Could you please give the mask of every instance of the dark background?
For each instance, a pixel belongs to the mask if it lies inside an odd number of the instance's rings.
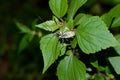
[[[55,75],[56,68],[57,64],[55,63],[51,66],[49,70],[43,75],[41,74],[43,66],[43,61],[40,49],[39,48],[39,39],[37,38],[34,39],[29,45],[26,49],[19,54],[17,53],[19,44],[20,41],[23,36],[18,29],[15,24],[15,21],[19,21],[19,22],[24,24],[28,26],[29,27],[31,27],[32,22],[36,20],[38,21],[38,23],[51,19],[52,15],[52,13],[49,8],[48,1],[49,0],[0,0],[0,80],[57,80],[57,78]],[[115,5],[120,2],[120,0],[118,3],[117,0],[88,0],[88,1],[85,5],[81,7],[77,13],[81,12],[88,13],[94,15],[99,15],[99,16],[108,11]],[[39,18],[40,16],[41,18],[41,19]]]

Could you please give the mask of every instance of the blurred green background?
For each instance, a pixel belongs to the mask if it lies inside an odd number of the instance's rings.
[[[23,33],[22,35],[17,27],[16,28],[15,21],[17,21],[26,25],[31,28],[33,22],[36,21],[38,23],[51,19],[52,15],[52,13],[49,8],[48,1],[50,0],[0,0],[0,80],[57,80],[57,78],[55,75],[56,68],[57,64],[55,63],[51,66],[49,70],[43,75],[41,74],[43,67],[43,60],[40,49],[39,48],[39,38],[35,37],[25,50],[23,51],[19,54],[17,53],[19,44],[20,41],[23,36]],[[97,15],[101,16],[104,13],[108,11],[115,5],[119,3],[120,3],[120,0],[88,0],[88,2],[83,6],[79,9],[78,13],[81,12],[88,13],[93,15]]]

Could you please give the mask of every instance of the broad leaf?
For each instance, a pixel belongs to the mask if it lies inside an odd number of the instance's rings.
[[[16,22],[17,27],[20,29],[22,33],[28,33],[32,31],[26,26],[18,22]]]
[[[82,5],[86,3],[87,0],[69,0],[71,1],[70,4],[68,11],[68,17],[67,15],[68,20],[71,19],[73,19],[74,16],[77,11]]]
[[[32,40],[34,36],[35,35],[29,34],[25,34],[25,35],[20,42],[18,50],[18,54],[19,53],[25,49],[28,45],[30,42],[31,40],[32,42]]]
[[[120,56],[116,56],[118,57],[110,57],[109,60],[110,62],[117,74],[120,74]]]
[[[66,14],[68,6],[67,1],[68,0],[50,0],[49,3],[50,9],[52,10],[53,14],[59,18],[64,16]]]
[[[115,46],[117,43],[116,39],[115,39],[111,33],[110,33],[105,24],[99,17],[95,16],[93,17],[89,17],[91,18],[86,19],[86,21],[82,22],[78,27],[76,33],[76,35],[79,46],[83,52],[88,53],[86,54],[93,53],[100,51],[101,49],[105,49],[109,47]]]
[[[57,69],[57,75],[59,80],[86,80],[86,68],[84,64],[85,63],[83,63],[74,56],[73,55],[72,53],[71,55],[67,56],[61,61],[60,62]]]
[[[82,13],[78,14],[75,18],[74,23],[75,27],[77,25],[79,25],[88,18],[92,16],[88,15],[85,14]]]
[[[57,22],[51,20],[49,21],[47,21],[37,25],[35,26],[41,29],[43,29],[47,31],[52,31],[52,32],[59,28],[59,25],[55,23]]]
[[[53,64],[56,59],[57,59],[60,52],[59,50],[58,52],[58,46],[59,42],[58,37],[54,34],[50,34],[48,35],[47,35],[43,37],[42,38],[40,41],[40,48],[42,51],[42,53],[44,61],[44,65],[43,74],[51,65],[52,64]]]
[[[117,35],[116,38],[118,40],[119,44],[118,45],[114,47],[115,51],[120,55],[120,35]]]

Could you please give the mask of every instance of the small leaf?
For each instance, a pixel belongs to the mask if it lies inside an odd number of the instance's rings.
[[[111,9],[108,13],[105,14],[101,17],[104,22],[106,23],[108,27],[110,27],[113,21],[113,19],[119,17],[120,13],[120,4],[117,5]],[[114,26],[113,27],[114,29]]]
[[[104,71],[106,69],[104,67],[100,66],[99,65],[97,57],[94,55],[92,55],[90,59],[90,64],[94,67],[99,71]]]
[[[66,55],[71,55],[72,53],[71,49],[70,51],[69,49],[66,53]]]
[[[116,38],[118,40],[119,44],[118,45],[113,47],[118,54],[120,55],[120,35],[117,35]]]
[[[98,71],[105,71],[105,68],[103,66],[99,66]]]
[[[112,24],[112,28],[119,27],[120,27],[120,16],[118,17],[116,17],[113,22]]]
[[[97,59],[96,61],[92,62],[91,63],[92,66],[98,69],[99,67]]]
[[[52,32],[58,29],[60,27],[54,22],[56,21],[49,20],[51,21],[47,21],[37,25],[35,26],[41,29],[43,29],[47,31],[52,31]]]
[[[74,16],[77,11],[81,6],[87,2],[87,0],[69,0],[71,1],[70,4],[68,11],[68,17],[67,15],[68,20],[71,19],[73,19]]]
[[[110,57],[108,58],[110,62],[117,74],[120,74],[120,56],[115,56],[117,57]]]
[[[99,74],[96,74],[95,76],[95,80],[105,80],[103,76]]]
[[[59,18],[63,17],[66,13],[67,11],[68,6],[67,1],[68,0],[50,0],[49,3],[50,9],[52,10],[53,14]]]
[[[34,36],[35,35],[29,34],[25,34],[25,35],[20,42],[18,50],[18,54],[19,53],[25,49],[28,45],[30,42],[31,40],[32,42],[32,40]]]
[[[102,20],[106,23],[107,27],[110,27],[112,20],[112,18],[106,13],[107,14],[103,14],[101,17]]]
[[[112,71],[110,67],[112,66],[106,66],[105,69],[105,74],[106,74],[109,75],[107,74],[112,74]]]
[[[28,33],[32,31],[26,26],[18,22],[16,22],[17,27],[23,32],[21,33]]]
[[[54,22],[55,20],[55,23],[59,25],[60,23],[61,25],[61,23],[57,17],[53,16],[52,19]]]
[[[65,54],[67,45],[64,43],[62,44],[60,44],[60,55],[58,56],[63,56]]]
[[[33,31],[34,29],[35,31],[36,26],[35,26],[37,23],[38,19],[35,19],[32,23],[31,27]]]
[[[102,49],[107,49],[105,48],[116,46],[118,43],[111,33],[109,31],[105,24],[99,17],[95,16],[93,17],[89,17],[91,18],[86,19],[86,21],[82,22],[78,27],[76,31],[76,35],[79,46],[83,52],[88,53],[86,54],[93,53],[100,51]]]
[[[43,37],[42,38],[40,41],[40,48],[42,51],[42,53],[44,61],[44,65],[43,74],[51,65],[52,64],[53,64],[56,59],[57,59],[59,54],[60,54],[60,51],[57,51],[58,47],[59,41],[58,37],[54,34],[51,34],[47,35]]]
[[[73,23],[73,19],[70,19],[66,24],[67,27],[71,30],[73,30],[74,27]]]
[[[83,63],[75,57],[74,57],[72,53],[71,55],[67,56],[62,60],[60,62],[57,68],[57,75],[59,80],[86,80],[86,68],[84,64],[85,63]]]
[[[72,48],[75,48],[77,44],[77,40],[76,37],[75,37],[72,42],[71,45]]]
[[[79,25],[88,18],[92,16],[88,15],[85,14],[81,13],[77,15],[74,20],[74,25],[76,25],[74,26]]]
[[[64,33],[70,31],[70,29],[68,27],[64,26],[65,27],[61,27],[58,32],[63,34]]]
[[[108,14],[113,17],[117,17],[120,16],[120,4],[117,5],[110,10]]]

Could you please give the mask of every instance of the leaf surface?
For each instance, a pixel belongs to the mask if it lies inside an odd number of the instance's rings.
[[[118,54],[120,55],[120,33],[119,35],[115,36],[118,42],[119,42],[118,45],[113,47]]]
[[[70,4],[68,11],[68,17],[67,15],[69,21],[70,18],[71,19],[73,19],[74,16],[77,11],[81,6],[87,2],[87,0],[69,0],[71,1]]]
[[[63,17],[66,13],[68,8],[67,0],[50,0],[49,3],[50,9],[52,10],[53,14],[59,18]]]
[[[93,53],[100,51],[101,49],[105,49],[109,47],[116,46],[118,42],[116,40],[111,33],[110,33],[105,24],[99,17],[95,16],[93,17],[89,17],[91,18],[86,19],[86,21],[82,22],[78,27],[76,33],[76,35],[79,46],[83,52],[88,53],[86,54]]]
[[[59,80],[86,80],[86,68],[84,64],[85,63],[83,63],[74,56],[73,55],[72,53],[71,55],[67,56],[61,61],[60,62],[57,69],[57,73]]]
[[[30,41],[32,41],[32,40],[34,36],[35,35],[29,34],[25,34],[23,38],[21,40],[19,45],[18,52],[19,53],[22,51],[29,45]]]
[[[110,62],[117,74],[120,74],[120,56],[115,56],[117,57],[110,57],[108,58]]]
[[[17,27],[21,30],[22,33],[28,33],[32,31],[25,25],[18,22],[16,22]]]
[[[106,23],[108,27],[112,26],[112,28],[117,27],[118,27],[119,21],[118,23],[119,19],[118,17],[120,16],[120,4],[119,4],[114,7],[107,13],[101,16],[102,20]],[[115,18],[115,23],[114,21]],[[117,18],[117,19],[116,20],[116,18]],[[117,24],[117,25],[116,26],[116,24]]]
[[[85,14],[81,13],[77,15],[74,20],[74,25],[76,25],[74,26],[79,25],[88,18],[92,16],[88,15]]]
[[[51,34],[47,35],[43,37],[42,38],[40,41],[40,48],[42,51],[42,53],[44,61],[44,66],[43,73],[51,66],[58,57],[59,53],[60,55],[60,50],[58,48],[59,41],[58,37],[54,34]],[[59,50],[59,51],[58,52],[58,50]]]
[[[37,25],[35,26],[41,29],[43,29],[47,31],[52,31],[52,32],[59,28],[59,24],[58,26],[55,21],[51,20],[47,21]]]

